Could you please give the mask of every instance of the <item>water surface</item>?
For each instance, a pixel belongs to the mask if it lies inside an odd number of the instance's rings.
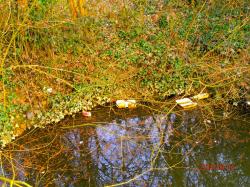
[[[101,186],[110,185],[133,186],[250,186],[249,133],[249,115],[236,116],[232,119],[215,122],[202,116],[201,111],[184,111],[177,114],[155,114],[151,111],[142,109],[113,111],[108,108],[98,108],[94,110],[91,118],[83,118],[80,114],[73,118],[69,118],[58,124],[49,126],[43,129],[36,129],[32,130],[16,140],[6,149],[2,153],[2,166],[0,170],[0,174],[10,178],[15,174],[15,179],[25,181],[33,186],[69,186],[73,187],[82,186]]]

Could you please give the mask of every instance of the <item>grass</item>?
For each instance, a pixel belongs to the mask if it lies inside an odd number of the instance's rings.
[[[19,181],[10,179],[3,177],[0,176],[0,180],[4,182],[5,182],[5,184],[9,183],[10,185],[10,186],[25,187],[30,187],[32,186],[22,181]]]
[[[185,95],[190,95],[206,91],[212,93],[213,97],[209,102],[210,106],[230,110],[229,101],[237,101],[249,93],[249,86],[249,6],[246,0],[230,0],[222,2],[218,0],[189,3],[189,1],[139,1],[133,0],[121,3],[120,1],[110,3],[90,1],[86,3],[87,15],[73,19],[68,4],[66,0],[50,1],[34,0],[25,8],[18,7],[13,0],[0,1],[0,51],[1,69],[0,144],[4,145],[27,128],[39,126],[60,121],[66,115],[70,115],[82,110],[89,110],[94,107],[118,99],[134,98],[138,100],[164,103],[170,96]],[[162,109],[167,111],[170,107],[162,103]]]

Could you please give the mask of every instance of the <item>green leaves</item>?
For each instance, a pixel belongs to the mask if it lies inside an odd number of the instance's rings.
[[[143,39],[139,41],[138,44],[141,49],[145,52],[148,53],[152,52],[153,48],[153,46],[148,42]]]
[[[0,146],[1,146],[7,143],[8,143],[9,138],[11,141],[11,135],[13,131],[13,124],[14,126],[12,119],[13,117],[11,116],[15,115],[15,111],[16,107],[15,105],[9,105],[4,107],[4,105],[2,104],[0,104]]]
[[[164,14],[163,16],[161,16],[158,22],[159,23],[159,27],[162,28],[167,28],[168,27],[168,23],[167,18]]]

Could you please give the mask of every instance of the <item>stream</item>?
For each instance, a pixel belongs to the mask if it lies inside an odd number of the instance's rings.
[[[198,110],[182,111],[177,114],[160,114],[141,108],[130,110],[112,110],[104,107],[94,109],[91,117],[82,117],[81,113],[73,117],[68,117],[60,123],[41,129],[37,128],[29,131],[15,140],[1,152],[1,162],[0,175],[17,180],[24,181],[33,186],[51,186],[68,187],[101,186],[147,186],[151,187],[166,186],[250,186],[250,125],[249,114],[235,116],[229,119],[215,121],[208,119]],[[4,183],[0,181],[0,186]]]

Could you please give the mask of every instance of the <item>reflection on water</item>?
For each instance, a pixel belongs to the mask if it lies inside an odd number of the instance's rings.
[[[211,121],[201,122],[199,111],[183,112],[181,116],[160,114],[149,115],[146,111],[134,110],[129,112],[124,111],[124,116],[113,113],[105,109],[100,109],[93,113],[93,117],[84,119],[80,116],[73,119],[70,118],[57,125],[50,126],[44,129],[35,129],[17,140],[1,153],[1,165],[0,174],[12,179],[14,173],[15,179],[25,181],[34,186],[100,186],[116,184],[123,186],[219,186],[223,185],[232,186],[249,186],[250,182],[249,137],[249,124],[246,117],[240,119],[220,122],[214,125]],[[65,129],[60,127],[66,126],[79,125],[83,123],[95,123],[96,125]],[[222,129],[217,126],[224,126]]]
[[[136,117],[112,122],[104,126],[100,126],[96,128],[96,136],[92,136],[89,140],[89,147],[92,154],[92,158],[97,168],[97,182],[99,185],[104,184],[111,184],[126,181],[143,172],[153,167],[153,161],[157,154],[163,144],[169,145],[169,139],[172,134],[173,128],[173,122],[169,121],[165,115],[156,115],[153,117],[151,116],[143,118]],[[160,176],[156,176],[151,179],[152,171],[144,174],[140,179],[133,183],[143,186],[150,180],[152,184],[157,186],[161,183],[166,184],[166,179],[168,181],[167,172]],[[167,167],[167,163],[162,160],[161,167]],[[175,118],[175,114],[171,114],[171,118]]]

